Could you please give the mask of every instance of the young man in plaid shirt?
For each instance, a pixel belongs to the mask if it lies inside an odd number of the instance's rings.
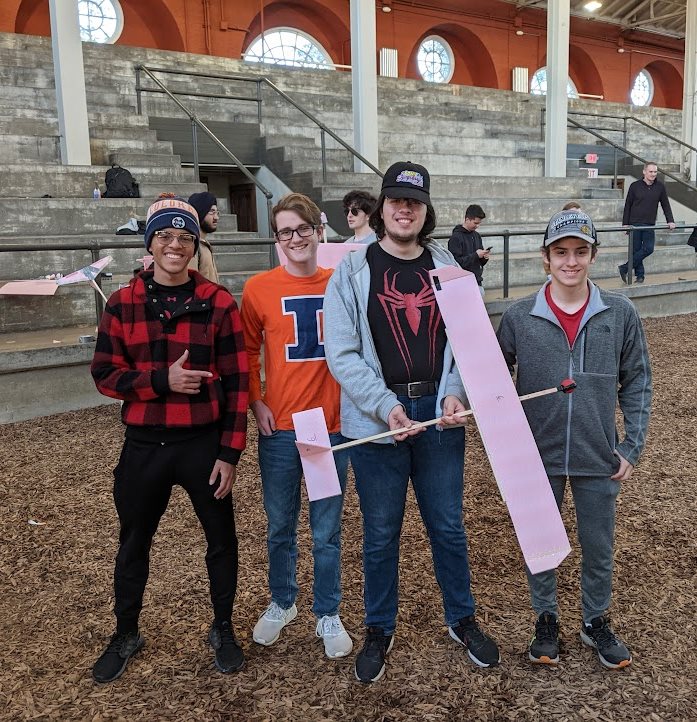
[[[231,489],[236,477],[236,465],[245,446],[248,393],[248,369],[238,308],[229,291],[187,268],[200,240],[197,211],[181,198],[158,199],[148,210],[144,245],[154,258],[154,270],[140,273],[128,287],[113,293],[103,314],[91,371],[100,393],[123,401],[122,418],[126,428],[124,445],[114,475],[114,498],[120,522],[120,541],[114,573],[116,631],[92,671],[96,682],[111,682],[123,673],[131,657],[143,647],[144,641],[137,629],[148,572],[150,545],[176,483],[187,491],[207,538],[206,560],[214,618],[209,637],[218,670],[227,674],[243,667],[244,655],[235,639],[231,622],[237,580],[238,554]]]

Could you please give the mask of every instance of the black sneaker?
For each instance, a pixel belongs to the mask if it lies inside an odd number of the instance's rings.
[[[223,673],[230,673],[238,671],[243,667],[245,662],[244,653],[235,638],[230,622],[225,621],[219,624],[213,623],[209,633],[209,642],[215,653],[215,665],[218,670]]]
[[[558,642],[559,628],[558,621],[555,615],[551,613],[542,613],[536,622],[535,627],[535,634],[532,639],[529,646],[529,658],[533,663],[540,664],[556,665],[559,661],[559,640]]]
[[[103,683],[111,682],[119,678],[125,670],[132,656],[144,647],[145,639],[136,632],[122,633],[117,632],[112,637],[106,648],[94,665],[92,669],[93,678],[96,682]]]
[[[602,616],[591,620],[591,624],[583,624],[581,629],[580,636],[583,643],[596,649],[600,661],[606,668],[617,669],[629,666],[632,661],[631,653],[621,640],[614,634],[608,618]]]
[[[618,271],[620,276],[623,283],[627,283],[627,277],[628,271],[621,266],[618,266]]]
[[[644,283],[645,279],[644,277],[636,277],[635,281],[637,284],[641,284]]]
[[[382,629],[377,627],[368,627],[367,634],[363,647],[356,657],[355,666],[355,676],[360,682],[369,683],[379,680],[385,672],[385,658],[392,648],[394,639],[393,635],[385,635]]]
[[[477,666],[485,668],[498,665],[500,661],[500,656],[498,648],[494,640],[481,630],[475,619],[474,615],[461,619],[457,625],[449,628],[449,634],[454,640],[467,648],[469,657]]]

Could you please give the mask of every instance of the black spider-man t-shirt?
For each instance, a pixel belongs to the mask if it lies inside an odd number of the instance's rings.
[[[367,261],[371,272],[370,291],[368,302],[368,320],[379,359],[388,385],[413,381],[439,381],[442,372],[444,348],[446,341],[444,324],[430,284],[429,270],[435,267],[430,251],[424,248],[421,256],[412,260],[403,260],[389,254],[377,243],[372,243],[367,250]]]

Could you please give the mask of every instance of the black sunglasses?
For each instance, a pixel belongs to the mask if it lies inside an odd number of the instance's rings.
[[[356,207],[352,207],[350,208],[346,208],[344,209],[344,213],[347,217],[350,214],[355,217],[357,217],[359,213],[362,209]]]

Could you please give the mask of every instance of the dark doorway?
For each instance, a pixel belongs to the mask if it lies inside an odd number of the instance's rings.
[[[257,232],[256,200],[255,185],[251,184],[230,186],[230,193],[231,213],[237,216],[238,231]]]

